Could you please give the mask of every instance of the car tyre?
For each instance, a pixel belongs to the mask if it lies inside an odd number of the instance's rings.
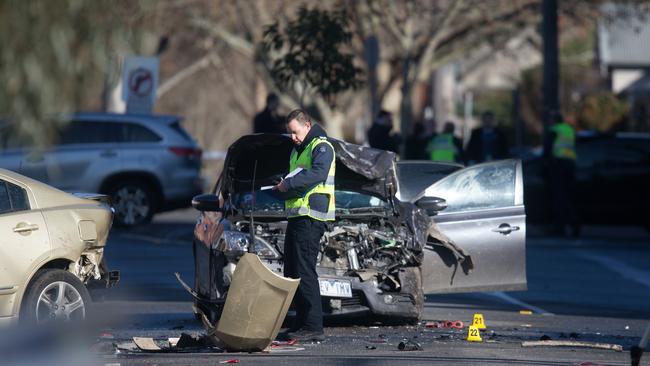
[[[83,321],[87,319],[91,311],[92,302],[88,290],[79,279],[69,272],[59,269],[42,269],[37,272],[27,288],[24,296],[20,314],[21,322],[28,324],[43,324],[55,321],[65,322],[70,321]]]
[[[109,192],[115,212],[115,225],[123,227],[132,227],[150,222],[155,212],[155,201],[152,189],[146,184],[133,180],[125,180],[117,183]]]

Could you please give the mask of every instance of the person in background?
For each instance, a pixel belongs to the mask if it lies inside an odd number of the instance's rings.
[[[455,125],[449,121],[444,124],[443,132],[432,138],[427,147],[427,152],[429,155],[430,160],[434,161],[451,162],[456,162],[461,163],[463,160],[462,141],[454,136]]]
[[[386,110],[381,110],[375,120],[368,132],[368,142],[371,147],[384,150],[391,151],[397,154],[401,138],[398,134],[391,134],[393,123],[392,114]]]
[[[485,111],[482,116],[482,126],[478,128],[473,129],[466,150],[467,165],[483,162],[507,158],[508,154],[508,148],[505,136],[501,130],[494,126],[494,114],[490,111]]]
[[[566,236],[565,230],[567,226],[571,229],[573,237],[580,237],[580,225],[575,206],[576,184],[575,172],[576,168],[575,131],[571,125],[565,122],[560,112],[554,112],[552,117],[554,123],[544,142],[544,155],[550,169],[550,174],[549,178],[553,205],[554,234],[561,236]]]
[[[266,100],[266,105],[263,111],[259,112],[254,118],[253,125],[253,133],[278,133],[282,134],[286,132],[282,118],[278,115],[279,99],[277,95],[269,93]]]
[[[426,135],[425,126],[421,123],[416,123],[413,127],[413,131],[406,141],[406,152],[405,150],[406,159],[417,160],[424,160],[428,159],[427,152],[426,153],[427,144],[431,139],[431,137]]]

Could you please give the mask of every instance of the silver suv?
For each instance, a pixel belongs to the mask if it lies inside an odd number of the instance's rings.
[[[72,116],[69,123],[61,130],[56,144],[47,150],[34,148],[31,136],[18,134],[15,126],[9,123],[0,124],[0,167],[15,171],[66,191],[106,193],[110,195],[115,209],[115,223],[124,226],[132,226],[149,221],[155,212],[167,209],[189,206],[192,197],[201,191],[200,170],[202,152],[196,143],[181,126],[179,117],[164,115],[139,115],[96,113],[77,113]]]

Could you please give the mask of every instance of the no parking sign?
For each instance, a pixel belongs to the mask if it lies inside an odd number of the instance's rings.
[[[135,113],[148,114],[152,113],[153,107],[155,101],[158,82],[158,74],[159,62],[157,57],[126,57],[124,61],[122,85],[122,97],[126,104],[126,113]]]

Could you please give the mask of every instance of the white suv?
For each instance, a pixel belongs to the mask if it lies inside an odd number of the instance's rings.
[[[70,117],[70,121],[60,132],[56,144],[48,149],[35,149],[30,136],[18,133],[14,125],[7,123],[0,125],[0,168],[9,169],[51,185],[65,191],[82,192],[96,192],[110,195],[115,211],[115,223],[122,226],[132,226],[149,221],[155,212],[167,209],[189,206],[193,196],[201,191],[200,170],[202,152],[196,143],[181,126],[179,117],[166,115],[140,115],[97,113],[78,113]]]

